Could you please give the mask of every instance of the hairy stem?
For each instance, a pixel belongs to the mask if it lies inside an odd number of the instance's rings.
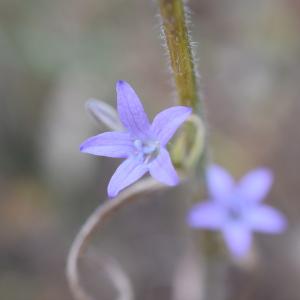
[[[87,249],[94,232],[98,229],[122,207],[127,204],[137,199],[139,194],[144,194],[167,188],[151,178],[142,180],[133,185],[111,201],[110,200],[106,201],[94,211],[83,225],[77,235],[72,245],[68,256],[66,272],[67,277],[70,289],[73,295],[76,300],[91,300],[95,299],[88,293],[80,283],[79,268],[79,260]],[[133,300],[133,293],[124,274],[121,269],[116,267],[116,264],[108,264],[106,259],[106,265],[103,265],[104,269],[108,272],[113,282],[115,287],[119,291],[119,296],[118,300]]]
[[[205,178],[205,169],[207,162],[207,148],[205,142],[205,123],[203,109],[197,85],[197,78],[193,54],[188,30],[186,20],[185,8],[182,0],[158,0],[159,2],[163,31],[165,37],[167,50],[169,54],[170,63],[178,100],[181,105],[191,106],[201,122],[202,134],[202,147],[198,157],[198,161],[191,161],[196,169],[195,177],[198,185],[204,186]],[[215,294],[215,290],[224,282],[217,275],[224,269],[222,263],[219,263],[219,247],[215,239],[211,239],[209,235],[204,235],[202,239],[195,233],[196,244],[201,248],[205,261],[205,265],[201,265],[205,268],[205,278],[204,295],[205,299],[213,299],[215,300],[224,299],[224,293]],[[192,149],[196,149],[194,146],[195,136],[192,131],[186,128],[178,143],[173,146],[182,149],[184,146]],[[186,162],[190,156],[185,153]],[[194,200],[199,201],[199,195]],[[192,140],[192,147],[188,144]],[[182,163],[177,165],[180,166],[185,165]],[[210,251],[213,247],[214,251]]]
[[[197,83],[194,63],[190,41],[185,18],[185,12],[182,0],[159,0],[160,10],[162,21],[163,30],[165,37],[176,88],[178,96],[178,100],[181,105],[191,106],[196,111],[200,111],[200,100],[198,96]]]
[[[159,0],[160,13],[162,21],[162,27],[170,62],[172,74],[174,79],[177,96],[179,104],[192,107],[195,114],[201,118],[203,124],[205,125],[204,119],[203,106],[199,95],[197,77],[192,49],[186,21],[186,14],[184,5],[182,0]],[[207,157],[207,151],[205,143],[206,136],[205,131],[205,126],[203,126],[203,137],[201,153],[199,152],[197,160],[193,162],[194,169],[196,169],[196,176],[204,181],[204,173]],[[181,140],[185,143],[185,148],[189,149],[193,148],[193,142],[195,138],[195,131],[186,128],[182,135]],[[184,163],[180,163],[178,167],[184,168]],[[187,152],[185,156],[188,157],[189,153]]]

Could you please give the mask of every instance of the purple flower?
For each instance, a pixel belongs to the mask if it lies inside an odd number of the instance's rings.
[[[106,132],[90,138],[84,142],[79,149],[83,152],[103,156],[118,158],[127,158],[117,169],[110,180],[108,187],[108,195],[113,198],[123,189],[139,179],[148,171],[152,177],[163,183],[171,186],[175,185],[180,181],[172,164],[166,145],[180,125],[186,120],[191,113],[191,108],[182,106],[178,106],[172,107],[161,112],[156,116],[151,124],[137,95],[131,86],[126,81],[118,81],[116,85],[117,97],[117,108],[120,119],[124,127],[124,131]]]
[[[188,222],[190,226],[198,228],[204,228],[212,230],[220,230],[231,253],[235,256],[239,257],[245,255],[251,246],[252,238],[252,232],[255,231],[264,233],[275,234],[283,232],[287,225],[285,217],[277,210],[267,205],[261,203],[268,192],[272,184],[272,175],[271,171],[265,168],[258,168],[248,173],[236,184],[228,172],[219,166],[213,165],[208,168],[207,175],[207,183],[211,199],[195,205],[190,211],[188,215]]]

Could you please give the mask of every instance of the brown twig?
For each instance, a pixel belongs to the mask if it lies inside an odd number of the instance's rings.
[[[93,300],[93,297],[88,294],[80,283],[79,268],[79,259],[83,254],[87,247],[94,232],[103,225],[106,220],[108,219],[124,205],[137,198],[135,196],[162,189],[167,187],[157,182],[151,178],[147,178],[140,181],[133,185],[113,199],[105,202],[98,207],[89,217],[83,225],[77,235],[72,245],[68,256],[66,272],[67,277],[70,289],[73,295],[76,300]],[[124,295],[124,292],[114,276],[110,276],[114,281],[115,288],[119,290],[119,294]],[[120,296],[123,298],[118,298],[125,300],[123,296]],[[107,265],[104,269],[108,269]],[[110,272],[110,275],[114,274]]]

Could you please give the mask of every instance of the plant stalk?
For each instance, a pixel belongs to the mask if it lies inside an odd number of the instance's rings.
[[[205,140],[205,124],[202,100],[199,93],[198,87],[197,76],[188,28],[186,21],[186,14],[185,7],[182,0],[159,0],[160,13],[162,21],[162,26],[170,61],[171,69],[174,81],[179,105],[192,106],[194,113],[201,119],[203,126],[203,148],[201,153],[199,153],[198,160],[194,162],[196,183],[198,187],[204,187],[205,179],[205,170],[207,162],[207,152]],[[223,262],[220,262],[220,249],[218,244],[215,239],[211,239],[209,234],[205,235],[201,239],[199,233],[195,232],[195,241],[199,251],[199,259],[204,275],[204,293],[200,296],[206,300],[222,300],[226,297],[223,286],[224,282],[224,278],[220,278],[219,274],[225,274]],[[188,143],[196,139],[193,132],[187,128],[183,134],[180,147],[184,144],[189,147]],[[201,195],[197,195],[193,201],[199,201]],[[219,289],[218,294],[215,289]],[[203,254],[201,257],[200,252]]]
[[[185,12],[183,4],[181,0],[159,0],[160,10],[162,21],[163,31],[165,36],[167,49],[169,54],[172,71],[178,96],[178,101],[180,104],[192,107],[194,111],[200,112],[200,101],[197,86],[197,81],[192,50],[186,22]]]

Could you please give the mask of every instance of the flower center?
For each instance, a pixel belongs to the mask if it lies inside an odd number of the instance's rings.
[[[233,220],[239,220],[241,218],[241,214],[240,211],[236,210],[238,209],[230,208],[228,212],[229,218]]]
[[[135,154],[141,157],[142,161],[146,164],[152,161],[158,156],[160,148],[160,144],[159,141],[153,140],[148,140],[142,141],[144,140],[136,139],[138,140],[134,140],[134,145],[136,149],[136,150]]]

